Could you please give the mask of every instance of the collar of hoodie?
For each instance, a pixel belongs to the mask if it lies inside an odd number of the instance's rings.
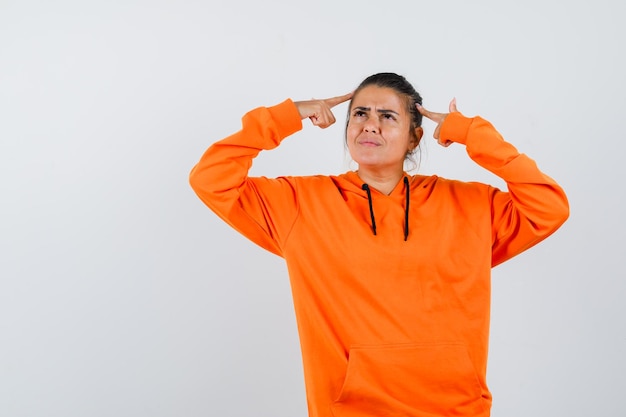
[[[404,227],[404,241],[408,241],[409,231],[409,218],[410,196],[410,185],[408,177],[405,175],[403,179],[405,198],[405,204]],[[376,222],[374,208],[370,186],[366,183],[361,184],[361,189],[365,191],[367,195],[369,207],[370,216],[371,220],[371,226],[373,235],[377,234]]]

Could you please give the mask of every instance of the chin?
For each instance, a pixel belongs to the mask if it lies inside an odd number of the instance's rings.
[[[366,165],[378,165],[382,163],[384,161],[381,161],[379,157],[375,155],[364,155],[361,153],[357,155],[351,155],[353,161],[354,161],[361,166],[361,165],[365,166]]]

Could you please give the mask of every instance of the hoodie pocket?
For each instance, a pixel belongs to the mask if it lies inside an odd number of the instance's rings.
[[[392,417],[417,417],[432,415],[475,416],[488,415],[488,408],[483,399],[479,380],[466,348],[463,344],[405,344],[386,346],[357,346],[350,350],[346,376],[340,395],[331,407],[335,417],[358,417],[369,415]]]

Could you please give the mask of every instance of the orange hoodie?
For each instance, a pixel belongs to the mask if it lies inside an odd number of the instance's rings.
[[[253,159],[260,151],[275,148],[286,137],[303,128],[297,108],[290,99],[278,105],[254,110],[244,116],[242,130],[212,145],[191,172],[190,183],[203,202],[232,227],[262,247],[284,258],[288,267],[301,344],[308,406],[310,417],[380,417],[489,416],[492,398],[486,383],[490,304],[490,268],[533,246],[556,230],[569,216],[568,202],[561,188],[538,169],[534,162],[504,141],[498,132],[485,120],[451,113],[441,127],[441,138],[464,144],[472,160],[507,181],[508,193],[487,185],[447,180],[436,176],[406,175],[389,196],[365,187],[354,171],[336,176],[281,177],[276,179],[247,177]]]

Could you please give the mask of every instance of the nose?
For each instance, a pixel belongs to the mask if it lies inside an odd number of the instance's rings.
[[[379,129],[378,120],[375,118],[370,118],[364,123],[363,128],[364,132],[372,133],[379,133]]]

